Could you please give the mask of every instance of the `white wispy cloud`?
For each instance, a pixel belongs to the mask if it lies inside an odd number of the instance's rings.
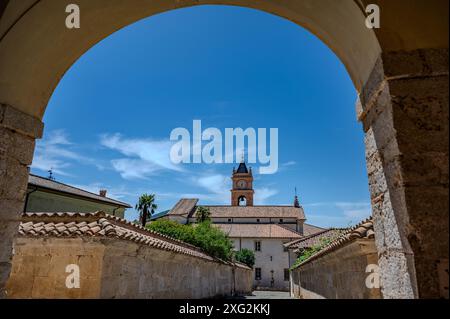
[[[371,207],[370,203],[366,202],[339,202],[335,204],[337,205],[336,206],[341,209],[346,217],[354,221],[355,222],[357,222],[371,215]]]
[[[64,130],[49,131],[45,138],[37,143],[35,153],[33,160],[32,167],[39,170],[46,171],[52,169],[53,172],[64,176],[70,176],[67,170],[71,165],[70,161],[75,161],[85,163],[91,163],[93,160],[81,155],[73,150],[75,145],[69,141],[67,134]]]
[[[325,225],[324,222],[330,222],[329,226],[338,226],[346,227],[357,223],[371,215],[371,207],[370,202],[358,201],[356,202],[325,202],[309,203],[302,205],[305,207],[308,218],[308,221],[319,222],[320,225]]]
[[[198,198],[203,200],[215,202],[220,203],[226,203],[230,201],[230,194],[229,190],[231,186],[230,182],[229,177],[221,174],[210,174],[210,175],[198,177],[192,177],[191,181],[193,185],[196,185],[201,187],[207,191],[207,193],[193,194],[189,194],[198,196],[187,196],[185,197]]]
[[[120,134],[105,134],[100,137],[101,146],[114,150],[127,157],[114,159],[111,162],[114,169],[125,179],[145,179],[163,170],[177,171],[179,172],[183,171],[180,165],[174,165],[170,159],[170,150],[173,144],[168,140],[158,140],[134,138],[128,138],[124,137]]]
[[[297,165],[297,162],[295,161],[287,161],[289,162],[282,163],[280,164],[278,169],[278,173],[283,172]]]
[[[197,180],[199,186],[211,191],[213,193],[219,193],[223,192],[228,189],[231,185],[230,184],[229,177],[226,176],[221,174],[215,174],[213,175],[212,175],[201,177]]]
[[[87,191],[98,195],[100,190],[107,190],[107,197],[109,198],[121,200],[128,200],[136,198],[141,194],[145,192],[144,190],[132,190],[129,186],[121,185],[114,185],[106,184],[102,182],[94,182],[87,184],[70,184],[73,186]]]
[[[254,202],[257,205],[262,205],[267,204],[267,200],[278,193],[279,192],[275,189],[265,187],[263,188],[259,188],[255,189]]]
[[[289,162],[283,163],[280,165],[283,167],[287,167],[296,165],[298,163],[295,161],[287,161]]]

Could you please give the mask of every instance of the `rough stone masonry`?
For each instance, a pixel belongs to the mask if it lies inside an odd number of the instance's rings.
[[[42,122],[7,105],[0,104],[0,244],[0,298],[4,297],[5,293],[4,289],[11,267],[12,247],[14,236],[17,232],[21,213],[23,209],[23,204],[25,196],[29,170],[32,161],[35,144],[35,139],[42,137],[43,127]]]

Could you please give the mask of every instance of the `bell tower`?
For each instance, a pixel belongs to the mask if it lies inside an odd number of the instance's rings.
[[[248,169],[244,161],[242,161],[239,166],[237,170],[233,168],[232,180],[233,186],[231,192],[231,206],[253,206],[253,198],[254,194],[253,185],[253,181],[252,168]]]

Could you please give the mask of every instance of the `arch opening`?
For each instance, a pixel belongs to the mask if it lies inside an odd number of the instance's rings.
[[[111,34],[141,19],[172,10],[197,5],[227,5],[245,7],[259,10],[276,15],[289,20],[308,30],[319,38],[332,49],[346,67],[358,91],[360,91],[370,74],[381,52],[379,45],[374,32],[365,27],[365,15],[356,1],[348,0],[337,2],[332,0],[316,1],[300,1],[280,4],[277,0],[264,1],[236,0],[210,0],[193,2],[172,0],[144,2],[139,0],[121,1],[111,1],[106,5],[100,1],[79,0],[82,17],[81,29],[71,30],[63,27],[66,16],[65,8],[71,1],[48,1],[44,0],[36,3],[19,19],[0,30],[1,39],[0,46],[0,94],[2,102],[36,118],[42,119],[49,99],[61,78],[74,62],[90,48]],[[32,26],[33,35],[28,42],[19,41],[24,31]],[[12,4],[6,9],[14,11],[17,4]],[[56,46],[53,39],[61,39]],[[33,51],[33,59],[26,58]]]
[[[243,207],[247,206],[247,200],[245,196],[240,196],[238,199],[239,206]]]

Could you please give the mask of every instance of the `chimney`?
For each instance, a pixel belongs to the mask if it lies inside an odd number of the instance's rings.
[[[103,189],[99,191],[99,195],[102,197],[106,197],[107,192],[108,191]]]

